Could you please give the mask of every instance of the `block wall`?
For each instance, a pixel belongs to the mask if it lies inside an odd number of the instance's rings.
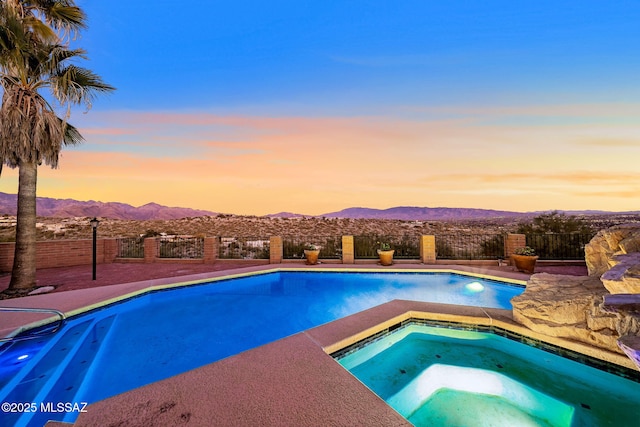
[[[47,268],[62,267],[82,265],[91,265],[93,260],[93,242],[90,238],[85,240],[38,241],[36,247],[36,262],[37,268]],[[12,268],[15,248],[15,243],[0,243],[0,272],[10,272]],[[104,238],[96,241],[96,263],[114,262],[115,254],[111,242],[107,242]]]

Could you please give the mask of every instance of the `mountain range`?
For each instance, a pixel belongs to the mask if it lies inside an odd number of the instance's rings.
[[[148,220],[152,219],[167,220],[191,217],[217,215],[218,214],[210,211],[176,207],[169,207],[153,203],[149,203],[139,207],[117,202],[81,201],[70,199],[58,199],[42,197],[38,197],[36,203],[37,216],[66,218],[71,217],[98,217],[127,220]],[[0,193],[0,214],[16,215],[17,209],[17,194]]]
[[[79,201],[71,199],[59,199],[38,197],[36,207],[38,216],[63,218],[72,217],[97,217],[128,220],[168,220],[188,217],[211,216],[219,215],[216,212],[178,207],[169,207],[153,203],[149,203],[139,207],[117,202]],[[358,207],[349,208],[316,216],[330,218],[421,220],[462,220],[492,218],[513,218],[538,215],[543,211],[529,212],[519,212],[471,208],[421,207],[402,206],[385,209],[377,209]],[[0,193],[0,215],[16,215],[17,207],[17,194]],[[564,211],[564,213],[574,215],[598,215],[612,214],[613,212],[590,210],[581,211]],[[273,213],[265,217],[295,218],[312,216],[288,212]],[[616,212],[616,214],[640,214],[640,210],[631,212]]]

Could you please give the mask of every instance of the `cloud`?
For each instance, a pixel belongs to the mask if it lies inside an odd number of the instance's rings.
[[[545,111],[540,107],[522,107],[519,112],[501,108],[482,110],[474,117],[472,108],[444,109],[444,117],[428,114],[339,117],[284,117],[221,115],[203,112],[92,112],[91,117],[83,116],[80,130],[86,130],[87,142],[78,148],[63,150],[59,171],[40,170],[39,192],[43,195],[120,201],[143,204],[150,201],[226,212],[259,214],[285,210],[309,213],[323,213],[354,205],[371,206],[416,205],[463,206],[519,210],[600,206],[598,197],[611,201],[614,194],[630,194],[640,181],[632,155],[634,148],[626,145],[638,131],[637,125],[615,126],[603,120],[578,126],[548,125],[502,125],[499,120],[484,120],[500,114],[527,114]],[[604,144],[605,140],[622,141],[613,148]],[[632,198],[626,198],[628,204],[622,210],[640,207],[631,206]],[[578,106],[570,106],[566,111],[578,113]]]

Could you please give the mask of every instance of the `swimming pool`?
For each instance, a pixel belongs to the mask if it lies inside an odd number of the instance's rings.
[[[510,308],[510,299],[525,289],[521,286],[459,274],[439,273],[348,273],[326,272],[276,272],[145,294],[68,320],[64,328],[55,335],[13,343],[4,347],[0,357],[0,401],[8,402],[94,402],[143,385],[169,377],[299,332],[395,299],[437,302],[499,308]],[[43,413],[39,411],[18,418],[17,414],[0,414],[3,423],[42,426],[47,419],[73,421],[79,413]]]
[[[336,356],[340,364],[416,426],[572,426],[637,426],[640,404],[640,376],[629,370],[630,378],[625,378],[492,333],[430,326],[414,320],[365,345],[359,345]]]

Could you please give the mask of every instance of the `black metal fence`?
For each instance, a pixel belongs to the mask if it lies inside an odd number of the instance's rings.
[[[437,259],[482,260],[493,260],[505,257],[506,234],[470,234],[452,233],[450,234],[437,234],[435,238]],[[526,244],[534,249],[541,260],[584,260],[584,248],[596,233],[545,233],[545,234],[526,234]],[[354,237],[354,258],[359,259],[378,259],[377,251],[382,243],[388,243],[395,250],[394,259],[419,259],[419,237],[408,235],[396,236],[361,235]],[[317,236],[313,237],[283,236],[283,259],[304,259],[304,251],[310,244],[320,248],[320,259],[342,259],[342,236]],[[270,239],[262,237],[219,237],[218,259],[269,259],[270,251]],[[197,259],[204,257],[204,237],[158,237],[157,241],[159,258]],[[117,258],[144,258],[144,237],[131,237],[129,238],[117,238]]]
[[[223,259],[269,259],[270,255],[270,238],[236,237],[219,237],[218,258]]]
[[[283,236],[283,259],[305,259],[304,251],[310,245],[314,245],[320,250],[319,259],[342,259],[342,236],[316,236],[312,237],[288,236]]]
[[[158,257],[163,258],[198,259],[200,258],[204,258],[204,238],[200,237],[162,237],[157,239],[158,245]]]
[[[374,259],[378,258],[377,250],[380,249],[381,243],[388,243],[391,248],[395,250],[394,255],[394,259],[420,259],[419,246],[419,238],[410,235],[394,236],[360,235],[362,236],[354,236],[354,257],[357,259]]]
[[[583,234],[585,233],[547,233],[543,234],[526,234],[526,244],[534,249],[541,260],[584,260],[585,256],[584,247],[595,235],[595,233]]]
[[[436,259],[456,259],[477,260],[494,259],[503,258],[505,251],[504,247],[505,243],[505,235],[501,234],[464,234],[457,233],[453,234],[439,234],[435,236],[436,250]]]
[[[116,238],[117,250],[117,257],[122,258],[144,258],[144,237],[131,237],[129,238]]]

